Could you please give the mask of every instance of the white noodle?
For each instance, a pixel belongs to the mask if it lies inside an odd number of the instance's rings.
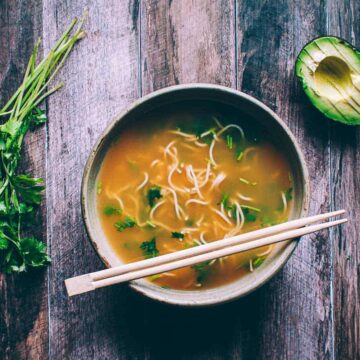
[[[221,129],[225,127],[220,123],[220,122],[214,115],[213,118],[214,122],[218,125],[217,126],[221,128]]]
[[[245,196],[240,193],[237,194],[240,199],[245,201],[252,202],[254,201],[254,199],[250,197]]]
[[[161,162],[160,161],[159,159],[155,159],[155,161],[154,159],[150,165],[150,167],[153,167]]]
[[[253,266],[253,262],[251,258],[249,261],[249,268],[250,272],[253,272],[254,271]]]
[[[152,223],[157,226],[161,227],[170,232],[174,232],[179,230],[178,229],[174,229],[158,221],[153,220]]]
[[[245,135],[244,132],[240,126],[234,124],[230,124],[226,126],[221,129],[217,134],[217,136],[219,136],[224,132],[230,128],[236,128],[240,133],[243,141],[245,139]]]
[[[195,139],[197,138],[193,135],[189,134],[176,130],[170,130],[169,132],[173,134],[179,135],[187,138],[195,138]]]
[[[145,177],[143,181],[136,189],[136,191],[138,191],[143,188],[146,184],[148,182],[149,178],[148,174],[145,171],[144,176]]]
[[[119,196],[115,194],[114,197],[119,203],[121,209],[124,209],[124,205],[120,197]]]
[[[176,193],[172,188],[166,187],[164,187],[172,193],[174,199],[174,203],[175,211],[176,214],[179,219],[181,218],[178,201]]]
[[[211,207],[211,211],[212,210],[222,218],[226,223],[231,224],[231,222],[222,212],[218,210],[213,207]]]
[[[199,183],[199,188],[201,188],[205,186],[208,182],[211,170],[211,165],[208,163],[206,171],[205,179],[200,185]]]
[[[208,202],[196,199],[188,199],[190,200],[186,201],[185,205],[187,206],[192,203],[195,203],[203,205],[207,205],[208,203]]]
[[[176,163],[173,167],[169,173],[168,178],[168,182],[171,188],[172,188],[180,192],[184,193],[187,191],[185,190],[180,188],[173,184],[172,180],[172,176],[177,169],[178,165],[178,163]]]
[[[201,147],[207,147],[207,144],[205,143],[201,143],[198,141],[193,142],[198,146]]]
[[[182,146],[192,151],[195,151],[196,149],[196,148],[189,144],[183,143]]]
[[[201,192],[200,191],[198,184],[197,178],[193,170],[192,165],[190,165],[189,168],[189,172],[192,176],[193,177],[194,187],[200,198],[203,198],[203,196]]]
[[[256,254],[257,257],[259,257],[267,255],[272,251],[273,245],[270,245],[268,249],[261,253]]]
[[[202,232],[200,235],[200,239],[201,243],[205,245],[205,244],[209,243],[204,239],[204,233],[206,232]]]
[[[283,212],[285,213],[287,209],[287,202],[286,197],[284,192],[281,192],[281,195],[283,203],[284,209],[283,207]]]
[[[200,133],[200,138],[202,138],[212,133],[213,133],[213,129],[211,129],[207,131],[202,133],[201,135]]]
[[[199,220],[196,221],[196,225],[198,228],[201,224],[205,216],[203,213]]]
[[[200,230],[197,228],[183,228],[182,231],[183,232],[185,233],[190,232],[197,232]]]
[[[195,239],[193,241],[200,246],[203,245],[199,240]]]
[[[162,273],[161,275],[171,277],[176,277],[176,274],[168,272],[164,272],[166,273]]]
[[[211,191],[214,187],[215,187],[219,185],[226,177],[226,176],[222,171],[214,180],[210,188]]]
[[[211,144],[209,150],[209,158],[212,164],[215,166],[217,165],[214,159],[213,154],[213,150],[215,145],[215,141],[217,140],[214,139]]]
[[[152,221],[155,212],[161,205],[165,203],[165,200],[163,200],[157,203],[156,204],[151,210],[149,216]]]

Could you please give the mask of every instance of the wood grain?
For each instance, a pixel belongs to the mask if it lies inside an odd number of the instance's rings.
[[[251,2],[239,2],[238,13],[239,88],[262,100],[278,113],[289,126],[295,135],[305,156],[309,170],[312,190],[311,199],[310,214],[320,213],[329,210],[328,165],[329,160],[328,139],[328,123],[310,106],[294,76],[294,65],[296,57],[302,46],[315,37],[325,32],[325,8],[323,3],[308,1],[265,1]],[[331,278],[331,249],[327,230],[301,242],[285,267],[269,284],[243,302],[244,311],[234,318],[237,324],[235,335],[238,341],[241,355],[259,359],[326,359],[332,357]]]
[[[6,275],[0,274],[0,359],[46,359],[48,352],[48,314],[47,291],[47,277],[46,270],[41,270],[19,275]],[[42,26],[42,4],[35,0],[25,1],[20,0],[12,1],[0,1],[0,101],[2,105],[19,86],[23,77],[29,57],[33,49],[34,43],[41,34]],[[35,175],[45,177],[45,143],[46,134],[44,128],[40,128],[28,134],[25,140],[21,169]],[[43,217],[43,224],[39,226],[36,232],[37,237],[46,241],[45,222],[45,201],[43,201],[42,213]]]
[[[128,0],[103,2],[92,0],[0,0],[0,101],[4,101],[19,84],[36,36],[42,35],[46,52],[71,20],[88,8],[89,17],[86,23],[87,36],[75,49],[57,79],[65,82],[67,86],[48,101],[49,124],[28,136],[23,167],[38,175],[45,175],[47,184],[46,204],[47,214],[46,229],[39,227],[39,235],[47,236],[53,262],[48,271],[32,272],[24,276],[0,276],[0,359],[226,359],[360,359],[360,279],[359,214],[360,175],[359,129],[331,123],[312,107],[294,77],[294,60],[304,44],[316,36],[329,33],[341,36],[360,47],[360,1],[271,0]],[[183,309],[155,303],[136,294],[126,286],[116,286],[72,299],[67,298],[63,282],[65,278],[101,269],[102,265],[86,236],[80,214],[80,185],[83,167],[90,149],[111,118],[139,96],[169,85],[191,82],[210,82],[238,88],[262,100],[279,114],[294,133],[306,157],[312,185],[311,214],[344,207],[350,210],[351,224],[329,232],[325,231],[301,243],[283,270],[266,285],[246,298],[224,306],[202,309]]]
[[[232,87],[236,86],[235,27],[235,12],[234,3],[227,1],[176,1],[171,2],[165,1],[149,1],[143,3],[141,16],[142,20],[141,47],[143,78],[143,90],[144,94],[160,88],[180,83],[201,82],[216,83]],[[147,314],[148,351],[151,359],[218,359],[225,358],[230,345],[234,328],[229,317],[235,307],[229,306],[215,308],[191,310],[164,306],[147,301]],[[181,338],[181,346],[178,345]]]
[[[48,104],[48,113],[50,120],[48,128],[48,158],[49,170],[47,175],[48,195],[48,231],[51,247],[52,265],[49,276],[50,327],[50,359],[144,359],[143,346],[137,339],[143,337],[141,304],[128,287],[118,287],[68,300],[63,282],[68,277],[100,269],[104,267],[87,239],[80,212],[80,185],[84,165],[90,150],[100,133],[111,119],[139,95],[138,76],[138,1],[107,1],[106,3],[82,1],[61,2],[53,0],[44,2],[44,38],[48,49],[74,16],[81,15],[87,5],[89,13],[85,28],[88,36],[77,45],[58,78],[66,83],[65,88],[51,98]]]
[[[330,128],[331,152],[331,164],[330,179],[332,208],[342,207],[348,209],[350,221],[348,226],[334,229],[331,233],[331,237],[333,245],[334,287],[334,342],[336,358],[347,360],[360,358],[360,248],[359,241],[360,225],[359,221],[360,207],[360,129],[356,127],[348,127],[343,125],[332,123]],[[340,2],[331,0],[328,7],[329,27],[328,33],[342,37],[355,45],[359,50],[360,44],[360,5],[359,1]]]

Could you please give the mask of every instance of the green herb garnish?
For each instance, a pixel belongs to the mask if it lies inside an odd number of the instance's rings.
[[[223,194],[222,192],[221,204],[223,204],[223,205],[226,210],[230,210],[231,208],[230,200],[230,196],[229,193],[224,192]]]
[[[122,209],[112,206],[108,205],[110,206],[105,206],[104,210],[103,208],[103,212],[106,216],[117,215],[121,215],[122,213]]]
[[[233,137],[231,135],[227,135],[226,138],[227,147],[231,150],[233,147]]]
[[[162,196],[161,191],[161,187],[159,186],[152,186],[152,187],[148,189],[147,196],[148,202],[151,208],[155,205],[157,199],[160,199]]]
[[[185,225],[189,227],[192,227],[194,225],[194,221],[192,219],[189,219],[185,220]]]
[[[147,221],[146,222],[146,226],[153,229],[156,228],[156,225],[152,222],[149,220]]]
[[[118,231],[122,232],[123,231],[128,228],[132,228],[136,225],[136,221],[132,218],[130,216],[126,216],[126,218],[122,221],[117,221],[114,225]]]
[[[251,222],[252,222],[256,221],[257,217],[257,216],[254,212],[254,211],[246,207],[246,208],[241,207],[243,208],[243,213],[246,221]]]
[[[143,252],[143,256],[146,258],[151,258],[155,257],[159,255],[159,252],[157,248],[156,247],[156,239],[155,237],[150,240],[151,241],[146,241],[141,244],[140,247],[140,248]]]
[[[241,177],[239,178],[240,182],[241,182],[247,185],[249,185],[256,186],[257,184],[257,182],[251,182],[248,180],[244,178]]]
[[[293,196],[293,188],[291,187],[287,189],[285,193],[285,197],[287,201],[288,201],[292,200]]]
[[[150,277],[149,275],[148,280],[152,282],[162,277],[162,275],[160,274],[156,274],[151,276]]]
[[[265,261],[266,257],[264,256],[260,256],[262,257],[257,257],[257,258],[253,260],[253,267],[256,268],[257,268],[262,265],[262,263]]]
[[[50,259],[46,252],[46,246],[32,236],[23,236],[25,229],[27,234],[37,225],[36,207],[40,204],[42,193],[44,189],[43,180],[39,178],[33,178],[28,175],[19,175],[17,171],[22,155],[23,140],[29,129],[42,124],[47,120],[46,115],[38,107],[45,98],[62,87],[62,82],[48,91],[50,83],[65,61],[74,45],[84,34],[81,29],[82,21],[72,38],[70,34],[77,20],[74,20],[58,41],[50,52],[39,64],[37,58],[40,42],[37,42],[29,60],[22,84],[10,99],[0,111],[0,116],[3,120],[0,126],[0,269],[8,273],[25,271],[32,267],[40,267],[49,263]]]
[[[184,235],[185,236],[183,233],[179,232],[172,232],[172,238],[180,239],[184,239]]]
[[[197,283],[202,285],[208,278],[210,276],[211,272],[211,266],[209,265],[210,261],[208,261],[206,262],[200,263],[192,266],[192,268],[196,271],[197,275],[196,279]]]
[[[102,183],[100,180],[97,184],[96,189],[97,194],[100,195],[102,192]]]

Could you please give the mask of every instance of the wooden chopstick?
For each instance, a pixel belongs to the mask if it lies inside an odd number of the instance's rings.
[[[165,255],[159,257],[123,265],[113,268],[71,278],[66,280],[65,283],[69,296],[71,296],[94,290],[98,288],[149,276],[160,273],[169,271],[207,261],[217,258],[283,241],[294,238],[346,222],[347,218],[326,223],[304,227],[305,225],[344,213],[344,209],[333,212],[296,220],[236,236],[201,246]]]

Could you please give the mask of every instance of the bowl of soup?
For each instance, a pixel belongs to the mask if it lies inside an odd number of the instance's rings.
[[[309,196],[308,173],[300,150],[291,132],[278,116],[261,102],[246,94],[221,86],[206,84],[187,84],[162,89],[140,99],[112,121],[96,143],[85,167],[82,186],[82,212],[88,235],[98,254],[108,267],[150,258],[193,247],[280,223],[306,215]],[[150,298],[176,305],[201,306],[223,303],[243,296],[260,287],[280,270],[296,247],[297,241],[288,241],[283,243],[241,253],[131,282],[129,286]]]

